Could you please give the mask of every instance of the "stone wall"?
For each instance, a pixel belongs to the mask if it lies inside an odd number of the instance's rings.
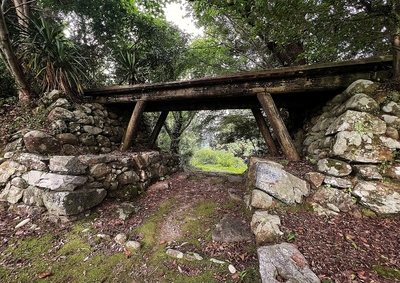
[[[283,202],[289,205],[307,200],[316,212],[322,214],[333,214],[356,211],[360,208],[367,208],[377,214],[400,214],[400,159],[397,155],[400,148],[399,136],[400,122],[400,93],[386,88],[385,85],[366,80],[358,80],[349,86],[343,93],[339,94],[326,104],[318,115],[309,119],[300,133],[298,133],[296,143],[303,156],[315,164],[315,171],[306,173],[303,180],[296,179],[284,170],[284,166],[270,161],[257,158],[250,158],[248,173],[249,186],[252,190],[249,196],[249,206],[254,209],[259,210],[267,209],[277,202]]]
[[[180,170],[179,160],[178,156],[151,150],[140,150],[122,153],[117,150],[124,134],[126,122],[122,116],[108,110],[104,106],[94,103],[77,104],[73,105],[61,96],[61,92],[53,91],[43,98],[43,109],[38,109],[47,115],[44,129],[38,130],[24,130],[14,134],[9,144],[5,148],[0,159],[0,201],[12,204],[22,203],[32,206],[45,207],[51,215],[71,217],[87,210],[101,203],[105,197],[111,197],[127,200],[134,198],[144,191],[154,182]]]

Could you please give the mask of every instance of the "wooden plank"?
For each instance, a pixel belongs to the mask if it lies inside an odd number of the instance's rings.
[[[122,151],[126,151],[131,146],[133,137],[136,133],[138,129],[140,121],[141,118],[146,105],[146,101],[138,101],[135,106],[133,111],[126,131],[125,136],[120,146],[120,150]]]
[[[262,81],[277,80],[296,77],[302,77],[330,75],[341,75],[345,73],[353,73],[362,72],[366,73],[378,71],[392,65],[393,56],[389,55],[384,56],[379,56],[368,58],[338,62],[331,62],[312,65],[307,65],[274,69],[251,71],[212,77],[203,78],[184,81],[179,81],[163,83],[136,85],[132,85],[104,87],[95,89],[88,89],[84,91],[85,95],[93,96],[93,97],[102,95],[107,96],[116,94],[131,93],[139,93],[148,92],[153,93],[159,90],[173,89],[192,88],[205,86],[206,87],[219,84],[244,83],[255,81]]]
[[[150,148],[154,148],[156,141],[164,123],[168,115],[169,111],[162,111],[158,119],[154,129],[149,140],[149,146]]]
[[[295,148],[291,138],[284,123],[274,102],[270,94],[266,92],[261,92],[256,95],[261,104],[273,129],[275,134],[279,141],[283,152],[290,161],[297,161],[301,159]]]
[[[272,156],[278,156],[279,152],[272,137],[270,133],[267,125],[261,112],[259,108],[253,108],[251,109],[256,120],[257,124],[264,139]]]
[[[95,97],[92,101],[103,104],[124,103],[134,103],[140,100],[144,100],[148,102],[155,102],[187,100],[222,99],[228,100],[232,98],[241,97],[255,97],[258,92],[266,90],[277,99],[281,95],[301,98],[304,93],[313,93],[316,95],[323,95],[323,93],[333,91],[341,92],[353,82],[358,79],[370,79],[372,74],[369,69],[364,72],[339,75],[329,75],[313,77],[297,77],[282,79],[277,79],[268,81],[232,82],[225,84],[193,87],[189,86],[184,88],[137,89],[127,89],[123,92],[118,92],[111,94],[107,94]],[[376,78],[380,78],[385,72],[378,74]]]

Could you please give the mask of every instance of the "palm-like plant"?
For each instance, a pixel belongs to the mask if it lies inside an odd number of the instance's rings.
[[[54,89],[62,89],[72,99],[78,98],[83,89],[82,84],[87,78],[85,71],[87,67],[86,59],[81,56],[77,47],[65,37],[63,26],[55,22],[51,22],[40,16],[33,16],[25,20],[27,24],[21,27],[21,35],[19,43],[19,49],[22,62],[25,62],[24,66],[31,75],[39,81],[39,88],[43,91],[48,91]]]

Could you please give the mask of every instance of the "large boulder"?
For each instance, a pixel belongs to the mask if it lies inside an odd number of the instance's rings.
[[[50,159],[50,162],[49,167],[52,172],[55,172],[63,174],[78,175],[85,174],[86,170],[88,166],[80,161],[77,157],[73,156],[55,156]]]
[[[101,203],[107,194],[106,190],[102,189],[92,189],[88,190],[79,190],[71,192],[62,192],[48,191],[43,194],[43,202],[49,213],[59,216],[64,215],[75,215],[87,210]]]
[[[47,154],[52,153],[60,152],[62,147],[61,143],[55,138],[53,136],[41,131],[35,130],[29,132],[25,134],[23,138],[25,145],[26,149],[31,153]]]
[[[283,170],[283,166],[277,163],[270,161],[264,161],[256,164],[255,171],[255,187],[265,192],[279,200],[287,204],[301,203],[304,196],[308,196],[310,192],[310,188],[309,184],[305,181],[300,179],[293,175]]]
[[[21,177],[31,186],[35,186],[47,189],[54,191],[72,191],[81,186],[85,184],[89,177],[84,176],[64,175],[57,174],[53,173],[49,173],[38,171],[30,171],[26,173]]]
[[[353,191],[353,195],[359,198],[359,202],[366,207],[370,209],[379,214],[395,214],[400,213],[400,189],[399,184],[391,182],[372,182],[361,181],[355,186]]]
[[[261,278],[263,283],[276,283],[281,282],[276,279],[279,275],[284,281],[282,282],[311,283],[320,283],[320,280],[316,274],[312,272],[307,261],[304,257],[292,244],[286,243],[283,243],[276,245],[259,247],[257,251],[259,260],[259,266]]]

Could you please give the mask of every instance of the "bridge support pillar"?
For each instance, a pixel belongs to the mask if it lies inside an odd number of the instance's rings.
[[[169,111],[162,111],[158,119],[154,129],[149,140],[149,146],[150,148],[154,148],[156,141],[164,123],[169,113]]]
[[[262,107],[266,114],[269,121],[280,144],[283,152],[290,161],[297,161],[301,159],[296,149],[285,125],[273,100],[271,95],[266,92],[261,92],[256,95]]]
[[[263,116],[259,108],[253,108],[251,109],[256,121],[260,131],[265,141],[272,156],[276,156],[280,154],[279,153],[275,143],[271,135],[267,125]]]
[[[126,131],[125,136],[121,144],[120,149],[122,151],[126,151],[130,147],[132,143],[133,137],[136,133],[138,129],[139,123],[146,105],[145,101],[139,100],[136,104],[133,111]]]

